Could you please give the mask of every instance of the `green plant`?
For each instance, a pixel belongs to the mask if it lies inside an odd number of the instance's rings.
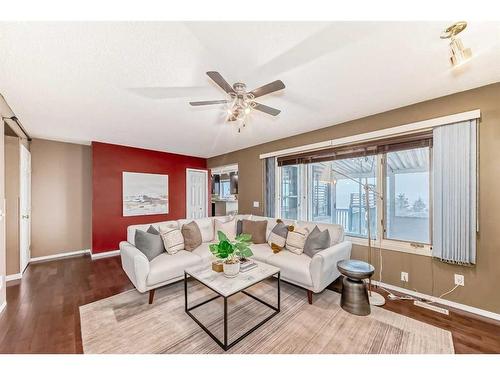
[[[230,241],[227,237],[222,231],[217,232],[219,243],[217,244],[213,244],[209,245],[210,251],[218,258],[223,260],[227,263],[233,263],[239,259],[237,258],[243,258],[248,257],[253,255],[253,254],[249,246],[251,243],[251,235],[247,234],[241,234],[235,238],[235,241]]]

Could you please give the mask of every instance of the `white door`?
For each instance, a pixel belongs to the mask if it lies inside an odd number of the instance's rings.
[[[20,230],[19,234],[20,248],[20,272],[23,273],[29,262],[31,256],[30,252],[31,238],[31,155],[28,149],[23,145],[21,145],[20,150]]]
[[[186,169],[186,188],[187,186],[186,195],[187,204],[186,211],[186,218],[193,219],[207,217],[208,193],[208,172],[204,170]]]

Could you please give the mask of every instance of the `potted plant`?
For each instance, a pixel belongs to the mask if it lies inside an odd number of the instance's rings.
[[[230,241],[222,231],[218,231],[217,234],[218,235],[219,243],[209,245],[210,250],[215,256],[223,261],[223,271],[226,277],[234,277],[238,275],[240,268],[240,258],[252,256],[253,254],[249,246],[251,242],[251,235],[247,234],[242,234],[236,237],[234,241]]]

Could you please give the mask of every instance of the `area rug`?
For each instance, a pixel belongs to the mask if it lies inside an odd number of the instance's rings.
[[[276,353],[371,353],[403,354],[418,353],[455,353],[450,332],[377,307],[372,307],[372,313],[365,317],[354,316],[344,311],[340,306],[340,294],[327,290],[314,296],[314,303],[309,306],[304,290],[282,282],[281,295],[281,312],[225,353],[267,354]],[[154,304],[148,305],[148,296],[132,290],[80,307],[81,329],[84,353],[221,353],[225,352],[184,312],[184,292],[183,283],[179,282],[157,290]],[[267,316],[271,314],[272,310],[247,296],[240,293],[228,299],[228,325],[230,342]],[[223,332],[223,300],[219,298],[191,312],[222,340]],[[273,304],[276,299],[276,280],[270,280],[257,284],[248,290],[252,293]],[[193,280],[188,283],[190,306],[214,296],[212,291]]]

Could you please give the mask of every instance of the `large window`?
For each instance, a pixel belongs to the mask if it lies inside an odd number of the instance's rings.
[[[365,192],[363,185],[367,182],[370,188],[368,194],[370,202],[370,217],[372,237],[376,238],[376,220],[377,216],[376,207],[376,156],[366,156],[311,164],[307,165],[309,180],[308,186],[309,200],[308,220],[320,222],[335,223],[342,225],[346,233],[353,236],[367,237],[367,208]]]
[[[277,174],[279,182],[279,212],[281,218],[341,224],[348,236],[366,238],[368,230],[368,215],[370,219],[370,229],[372,239],[380,238],[385,244],[406,242],[409,247],[418,248],[431,243],[430,232],[431,201],[430,192],[430,168],[431,146],[420,147],[412,145],[406,149],[398,144],[397,147],[379,148],[383,151],[372,150],[371,155],[359,157],[348,157],[316,162],[300,162],[299,158],[297,164],[281,166]],[[366,194],[365,183],[368,187],[368,198]],[[368,212],[367,197],[369,202],[369,216]]]
[[[386,230],[385,237],[391,239],[430,244],[430,216],[429,211],[430,205],[429,188],[430,184],[429,177],[429,161],[430,149],[426,147],[394,152],[390,152],[386,154],[385,172],[386,176],[385,201],[386,219],[385,224]]]

